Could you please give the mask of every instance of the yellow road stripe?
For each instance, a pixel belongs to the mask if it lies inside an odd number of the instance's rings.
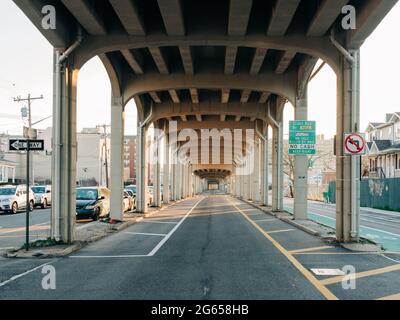
[[[294,229],[281,229],[283,230],[278,230],[266,232],[266,233],[271,234],[280,233],[294,231]]]
[[[370,276],[377,275],[389,272],[397,271],[400,270],[400,264],[395,264],[397,265],[392,265],[387,267],[376,269],[366,271],[358,273],[354,275],[356,279]],[[324,280],[321,281],[322,284],[327,285],[338,283],[342,281],[345,276],[336,276],[338,277],[334,277]]]
[[[0,235],[3,235],[11,233],[25,232],[26,228],[27,227],[19,227],[17,228],[5,228],[0,231]],[[36,231],[46,230],[50,229],[50,225],[31,225],[29,230]]]
[[[377,252],[300,252],[294,254],[301,255],[381,255],[381,253]]]
[[[295,254],[303,253],[307,252],[320,250],[324,249],[335,248],[332,246],[321,246],[320,247],[316,247],[301,249],[287,251],[290,252],[288,253]]]
[[[379,298],[376,300],[400,300],[400,294],[393,294],[395,295],[386,296],[386,297]]]
[[[293,256],[283,247],[258,225],[248,217],[247,217],[245,213],[240,209],[229,199],[228,200],[232,205],[234,207],[241,213],[243,217],[247,220],[260,232],[290,261],[304,276],[323,296],[329,300],[338,300],[338,298],[328,289],[324,286]]]

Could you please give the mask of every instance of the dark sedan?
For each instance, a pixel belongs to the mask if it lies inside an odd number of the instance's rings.
[[[86,187],[84,188],[77,188],[76,193],[76,220],[87,219],[92,219],[96,221],[101,217],[107,216],[110,211],[110,192],[107,188],[101,187]]]

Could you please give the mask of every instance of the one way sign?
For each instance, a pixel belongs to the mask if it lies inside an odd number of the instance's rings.
[[[27,140],[14,139],[10,139],[9,142],[9,150],[12,151],[26,151],[27,149]],[[43,151],[44,149],[44,140],[29,140],[29,150],[32,151]]]

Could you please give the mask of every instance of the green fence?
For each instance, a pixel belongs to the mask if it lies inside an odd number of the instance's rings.
[[[396,211],[400,211],[400,178],[391,178],[389,179],[365,179],[361,181],[360,186],[360,203],[361,207],[369,207],[379,209]],[[331,203],[336,203],[336,181],[330,181],[328,189],[328,198]]]

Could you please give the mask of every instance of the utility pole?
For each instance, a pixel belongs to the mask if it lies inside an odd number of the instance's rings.
[[[31,94],[28,94],[28,97],[23,99],[20,97],[14,98],[14,102],[23,102],[27,101],[28,105],[28,119],[29,127],[30,131],[32,127],[32,119],[31,106],[33,101],[37,100],[41,100],[43,99],[43,95],[42,95],[39,97],[31,97]],[[31,138],[30,136],[29,138]]]
[[[106,187],[109,188],[109,181],[108,166],[108,162],[107,143],[107,128],[112,126],[104,124],[103,125],[99,125],[95,127],[98,128],[102,128],[104,132],[103,138],[104,138],[103,144],[105,160],[105,169],[106,183]]]
[[[32,137],[32,114],[31,110],[32,102],[36,100],[41,100],[44,98],[42,94],[38,97],[31,97],[31,93],[30,95],[29,93],[27,98],[22,98],[19,96],[16,98],[14,98],[14,102],[20,103],[21,102],[25,102],[25,100],[28,104],[28,125],[29,131],[27,136],[28,146],[29,144],[29,140],[37,137]],[[29,185],[30,181],[29,176],[31,177],[33,181],[32,181],[34,184],[34,180],[33,167],[31,163],[33,159],[33,157],[29,157],[29,148],[27,151],[27,157],[29,161],[29,163],[28,167],[30,167],[32,171],[32,175],[31,173],[27,178],[27,184]],[[28,189],[28,193],[29,195],[29,191]]]

